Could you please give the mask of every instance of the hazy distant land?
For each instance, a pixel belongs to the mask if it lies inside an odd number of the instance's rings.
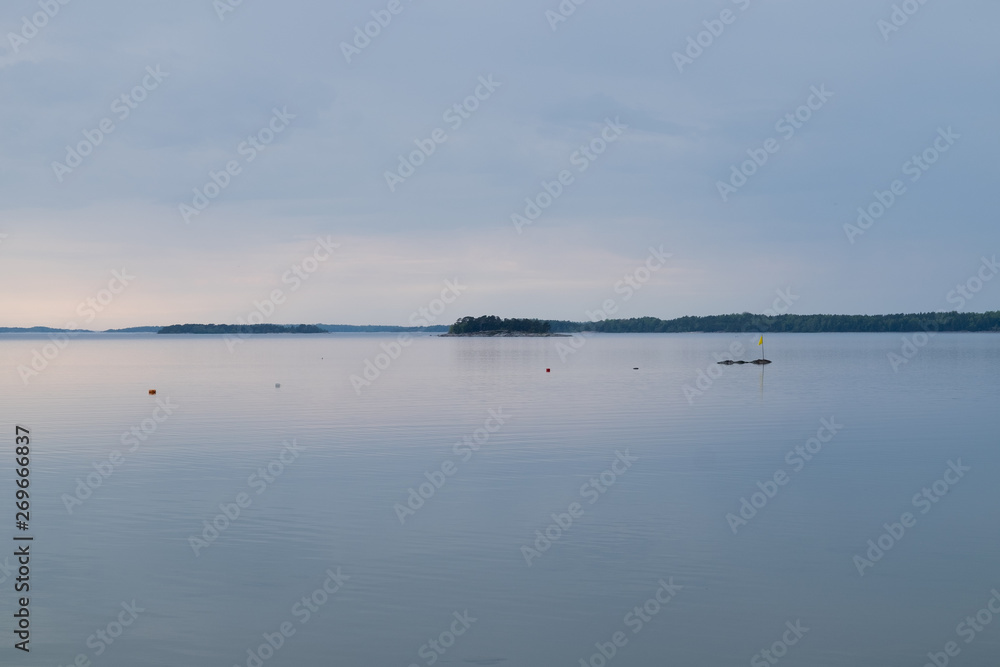
[[[158,334],[193,334],[216,335],[222,334],[235,335],[258,334],[323,334],[329,332],[314,325],[288,325],[266,324],[241,324],[231,325],[209,324],[193,324],[173,325],[159,329]]]
[[[304,324],[292,325],[262,324],[187,324],[162,327],[150,326],[108,330],[102,333],[224,334],[263,334],[286,333],[309,334],[334,333],[449,333],[453,335],[500,336],[509,335],[545,335],[574,333],[587,331],[609,333],[868,333],[932,331],[949,332],[1000,332],[1000,311],[977,313],[961,313],[953,311],[906,314],[872,315],[784,315],[770,316],[747,313],[699,317],[691,316],[665,320],[653,317],[622,319],[607,319],[595,322],[528,319],[503,319],[495,316],[463,317],[451,326],[405,327],[400,326]],[[0,326],[0,333],[99,333],[91,330],[73,330],[45,327],[16,328]]]

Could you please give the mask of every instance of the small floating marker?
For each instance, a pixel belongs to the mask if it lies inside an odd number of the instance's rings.
[[[552,369],[548,368],[546,370],[547,373],[551,372],[551,370]]]
[[[157,391],[154,389],[150,389],[148,392],[149,395],[156,395]]]
[[[280,388],[281,386],[281,384],[280,383],[276,383],[275,386],[275,388]]]
[[[634,367],[633,370],[639,370],[639,368],[638,367]]]

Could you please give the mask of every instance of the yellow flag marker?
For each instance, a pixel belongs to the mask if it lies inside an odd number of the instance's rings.
[[[758,345],[763,345],[763,338],[761,335]]]

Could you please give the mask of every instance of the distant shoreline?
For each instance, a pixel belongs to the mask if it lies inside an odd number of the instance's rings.
[[[314,325],[307,325],[303,324],[290,326],[271,324],[246,324],[228,325],[206,324],[185,324],[183,325],[174,325],[162,328],[157,333],[161,335],[193,334],[200,335],[248,335],[271,334],[294,334],[298,335],[325,334],[329,332]]]
[[[483,332],[476,332],[455,334],[447,333],[438,335],[438,337],[570,337],[570,334],[554,333],[534,333],[511,331],[485,331]]]
[[[85,330],[63,330],[50,328],[43,330],[31,328],[1,328],[0,336],[47,336],[59,335],[67,337],[117,335],[125,336],[138,335],[158,337],[157,331]],[[759,335],[762,333],[753,331],[741,332],[712,331],[622,332],[594,331],[587,330],[575,333],[579,335],[653,335]],[[573,337],[570,333],[529,334],[515,333],[500,335],[458,334],[444,334],[432,332],[409,332],[410,335],[457,338],[466,337],[500,338],[517,337],[545,338],[550,337]],[[925,330],[902,330],[898,331],[807,331],[791,332],[783,331],[763,332],[764,335],[801,334],[805,335],[824,334],[905,334],[919,333]],[[208,337],[228,335],[251,336],[302,336],[288,332],[272,333],[227,334],[219,333],[202,333],[166,334],[166,338],[182,336]],[[381,335],[398,334],[398,331],[375,329],[360,331],[334,331],[321,333],[332,335]],[[1000,334],[1000,330],[940,330],[936,333],[959,334]]]
[[[884,333],[944,332],[1000,333],[1000,311],[958,313],[959,311],[879,315],[758,315],[747,313],[712,316],[693,316],[664,320],[654,317],[602,320],[594,322],[578,322],[563,320],[542,320],[550,325],[549,334],[570,334],[586,332],[607,333]],[[42,327],[0,327],[0,333],[74,334],[79,333],[158,333],[171,328],[167,333],[240,334],[295,333],[445,333],[450,329],[445,325],[414,327],[367,325],[197,325],[187,324],[168,327],[137,327],[99,331]],[[469,332],[495,337],[487,332]],[[253,331],[258,327],[274,329]],[[202,328],[193,332],[187,328]]]

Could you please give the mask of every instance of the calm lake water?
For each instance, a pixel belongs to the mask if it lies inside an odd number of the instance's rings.
[[[921,667],[953,641],[950,665],[995,667],[1000,651],[1000,621],[987,606],[1000,586],[1000,454],[998,450],[1000,335],[940,333],[895,371],[886,355],[901,352],[900,334],[767,335],[768,366],[717,366],[714,357],[740,342],[748,360],[759,353],[755,337],[724,335],[597,335],[582,339],[459,339],[419,336],[394,359],[378,356],[397,339],[389,334],[252,337],[229,351],[222,336],[80,335],[26,385],[16,371],[49,341],[45,336],[0,336],[3,504],[9,541],[14,535],[14,425],[31,430],[31,654],[13,650],[13,556],[0,557],[1,664],[63,667],[82,655],[95,666],[339,665],[658,666],[763,665]],[[385,369],[358,393],[366,359]]]

